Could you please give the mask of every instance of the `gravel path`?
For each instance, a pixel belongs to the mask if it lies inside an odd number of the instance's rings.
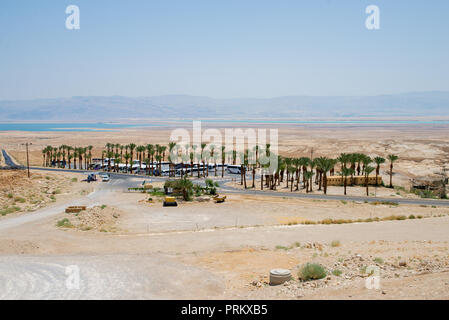
[[[141,256],[133,255],[114,255],[88,256],[75,255],[71,256],[0,256],[0,300],[12,299],[162,299],[213,298],[223,294],[224,286],[221,280],[201,268],[187,266],[160,255]],[[79,271],[79,287],[77,287],[76,272],[77,267]]]

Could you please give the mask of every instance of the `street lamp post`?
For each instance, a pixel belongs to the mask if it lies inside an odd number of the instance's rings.
[[[28,146],[33,144],[31,143],[26,143],[21,145],[25,145],[26,147],[27,164],[27,170],[28,178],[30,178],[30,174],[29,161],[29,155]]]

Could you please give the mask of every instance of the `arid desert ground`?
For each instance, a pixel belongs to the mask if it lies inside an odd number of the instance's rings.
[[[5,214],[0,216],[0,283],[4,289],[0,293],[0,299],[23,298],[77,299],[81,298],[188,299],[449,299],[449,200],[440,200],[443,205],[395,203],[395,199],[420,199],[417,195],[409,192],[411,178],[441,174],[449,157],[449,125],[425,125],[413,126],[305,125],[279,127],[279,152],[285,156],[309,156],[312,149],[314,156],[336,157],[342,152],[362,152],[371,156],[384,156],[393,153],[399,156],[394,169],[393,182],[398,188],[371,187],[371,191],[392,202],[380,203],[299,198],[290,196],[289,188],[280,187],[275,194],[243,193],[238,178],[224,181],[219,193],[227,196],[226,202],[219,204],[203,197],[190,202],[180,201],[178,208],[162,207],[162,199],[156,197],[149,203],[147,194],[127,191],[129,187],[140,185],[145,177],[112,177],[110,182],[85,182],[83,173],[31,170],[31,179],[27,178],[25,171],[0,170],[0,206]],[[6,150],[17,162],[25,163],[26,157],[22,143],[30,142],[30,159],[32,166],[42,166],[41,149],[48,145],[93,146],[93,156],[98,156],[106,142],[143,144],[152,143],[168,144],[171,127],[94,132],[0,132],[0,148]],[[309,262],[321,264],[327,271],[326,277],[312,281],[299,281],[297,274],[300,267]],[[82,273],[80,290],[67,289],[65,285],[65,267],[77,265]],[[282,267],[292,272],[293,279],[280,286],[269,286],[269,270]],[[380,288],[367,290],[364,282],[370,275],[366,269],[374,265],[380,269]],[[63,212],[68,205],[86,205],[88,210],[75,214]],[[349,187],[347,195],[358,196],[364,193],[364,187]],[[343,194],[342,187],[331,187],[328,194]],[[164,178],[151,178],[153,186],[162,186]],[[381,175],[386,182],[388,176],[386,163],[381,170]],[[324,222],[344,219],[345,223]]]

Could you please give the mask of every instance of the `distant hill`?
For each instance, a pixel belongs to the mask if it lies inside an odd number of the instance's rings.
[[[328,118],[345,117],[392,117],[449,116],[449,92],[433,91],[390,95],[368,96],[336,96],[332,97],[304,96],[290,96],[265,99],[250,98],[234,99],[217,99],[206,97],[182,95],[170,95],[150,97],[94,96],[47,99],[4,101],[0,101],[0,121],[43,120],[60,121],[95,121],[110,120],[151,119],[234,118],[299,118],[324,117]]]

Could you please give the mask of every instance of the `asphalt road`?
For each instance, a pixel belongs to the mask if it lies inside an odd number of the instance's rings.
[[[263,195],[277,197],[282,197],[306,199],[325,200],[350,201],[363,202],[392,202],[400,204],[436,206],[449,207],[449,200],[431,199],[415,199],[393,198],[372,197],[362,196],[329,195],[319,194],[309,194],[290,192],[275,192],[267,190],[265,191],[248,189],[244,190],[228,186],[225,184],[231,181],[231,176],[228,176],[218,181],[221,191],[241,194],[254,195]],[[168,177],[151,177],[132,174],[110,173],[111,179],[118,179],[123,180],[122,188],[135,187],[136,185],[135,179],[158,181],[165,181]],[[32,167],[33,170],[53,171],[74,172],[75,170],[48,168]],[[203,183],[203,180],[198,180],[194,179],[193,182],[199,183]],[[84,171],[80,170],[79,172],[91,173],[93,171]],[[237,179],[241,176],[238,175],[234,175]]]
[[[3,158],[5,159],[5,163],[7,167],[7,168],[12,169],[17,169],[22,168],[22,166],[16,165],[9,155],[8,155],[6,151],[2,149]]]
[[[392,202],[400,204],[418,205],[437,206],[449,207],[449,200],[431,199],[422,199],[384,198],[378,197],[356,196],[335,195],[313,194],[279,192],[255,190],[248,189],[244,190],[227,186],[225,184],[231,181],[231,176],[227,175],[224,179],[219,180],[220,188],[223,191],[242,194],[253,195],[266,195],[276,197],[283,197],[307,199],[324,200],[350,201],[365,202]],[[111,179],[117,179],[122,180],[121,185],[123,189],[136,186],[135,179],[158,181],[165,181],[168,177],[150,177],[141,175],[117,173],[110,172]],[[31,167],[29,168],[34,170],[49,171],[72,172],[89,173],[93,171],[53,168]],[[6,152],[2,150],[3,155],[5,159],[6,164],[11,167],[17,167]],[[202,184],[203,180],[198,180],[193,182]],[[236,179],[240,177],[240,175],[235,175]]]

